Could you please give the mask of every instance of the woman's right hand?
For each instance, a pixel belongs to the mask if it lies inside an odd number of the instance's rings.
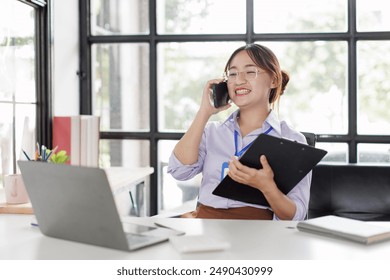
[[[229,104],[222,107],[216,108],[213,106],[212,97],[212,84],[217,84],[223,81],[222,79],[215,79],[207,82],[204,88],[200,107],[191,125],[187,131],[184,135],[176,145],[174,149],[174,153],[177,158],[182,164],[187,165],[195,164],[198,160],[199,152],[199,148],[204,130],[205,127],[209,119],[212,115],[228,108],[232,105]]]
[[[209,80],[206,84],[203,91],[203,94],[199,111],[201,111],[208,115],[210,118],[210,116],[219,112],[227,109],[231,107],[230,103],[226,105],[218,108],[215,108],[213,104],[212,91],[212,86],[213,84],[217,84],[224,81],[222,80],[224,79],[212,79],[214,80]]]

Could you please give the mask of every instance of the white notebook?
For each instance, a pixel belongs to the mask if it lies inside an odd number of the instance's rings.
[[[329,236],[338,237],[366,244],[369,244],[390,239],[390,228],[380,226],[372,224],[362,221],[330,215],[317,218],[310,219],[303,221],[299,222],[297,225],[298,230],[313,233],[321,234]]]

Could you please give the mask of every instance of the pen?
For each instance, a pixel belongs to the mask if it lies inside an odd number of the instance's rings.
[[[53,150],[51,150],[47,156],[46,161],[50,161],[49,160],[53,152]]]
[[[32,161],[31,160],[25,151],[22,149],[23,152],[28,161]]]
[[[40,151],[39,144],[37,141],[36,145],[35,158],[35,160],[39,160],[40,155]]]
[[[45,161],[46,157],[45,154],[46,156],[46,148],[43,144],[41,147],[41,157],[42,161]]]
[[[49,161],[53,153],[54,154],[58,148],[58,146],[55,147],[55,148],[50,151],[46,159],[48,161]]]
[[[154,222],[155,225],[159,227],[170,229],[173,229],[169,227],[160,223],[156,222]]]
[[[180,230],[175,229],[171,227],[169,227],[160,223],[156,222],[153,223],[158,227],[159,227],[171,230],[176,231],[178,235],[183,235],[186,233]]]
[[[42,148],[42,155],[43,161],[47,161],[47,147],[43,145]]]

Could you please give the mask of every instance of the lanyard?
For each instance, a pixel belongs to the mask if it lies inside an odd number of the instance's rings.
[[[240,157],[250,146],[253,142],[254,140],[243,148],[242,150],[238,151],[238,133],[236,129],[234,132],[235,149],[235,156]],[[269,134],[271,132],[273,128],[271,127],[266,131],[265,130],[264,134]]]

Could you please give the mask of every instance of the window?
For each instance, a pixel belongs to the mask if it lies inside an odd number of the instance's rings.
[[[0,174],[0,186],[2,186],[2,179],[5,174],[18,173],[17,160],[24,157],[22,149],[32,155],[36,141],[47,143],[49,137],[47,133],[50,107],[47,82],[49,78],[47,74],[49,54],[45,53],[47,49],[47,27],[47,5],[42,1],[31,1],[3,0],[1,4],[0,15],[0,153],[1,157]]]
[[[390,17],[385,0],[366,1],[362,0],[277,0],[273,1],[257,0],[224,1],[220,0],[91,0],[80,2],[82,24],[81,28],[82,42],[81,61],[85,78],[82,82],[81,106],[83,114],[97,114],[102,116],[101,138],[105,148],[101,153],[100,164],[104,166],[134,164],[139,166],[150,165],[156,170],[151,179],[151,214],[176,206],[185,201],[196,197],[199,177],[187,182],[177,182],[166,174],[167,161],[174,146],[189,126],[197,110],[202,90],[206,80],[222,76],[223,67],[232,51],[242,44],[256,42],[269,46],[279,58],[283,69],[290,73],[291,79],[286,91],[277,108],[281,119],[285,119],[298,130],[314,132],[318,135],[317,146],[329,151],[324,161],[331,162],[364,162],[389,163],[390,128],[388,123],[390,102],[390,71]],[[215,119],[225,119],[229,112],[216,115]]]

